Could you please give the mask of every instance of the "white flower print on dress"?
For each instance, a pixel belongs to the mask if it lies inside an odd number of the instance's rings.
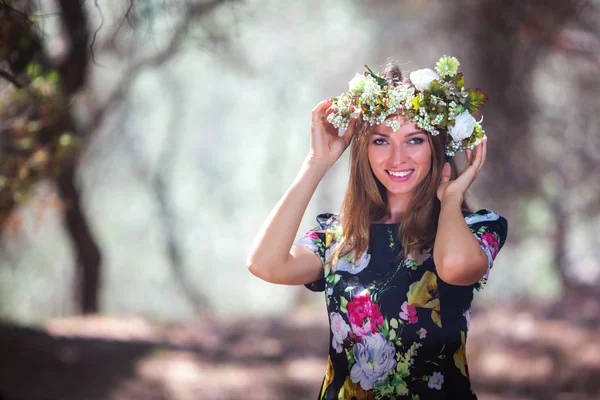
[[[341,353],[343,350],[343,343],[346,338],[351,330],[349,325],[344,321],[342,316],[339,313],[333,312],[330,314],[330,318],[331,330],[333,335],[332,342],[332,346],[336,351],[337,353]]]
[[[369,253],[365,251],[356,261],[352,254],[343,257],[337,260],[337,262],[334,267],[334,272],[348,272],[351,274],[358,274],[367,267],[370,261],[371,257]],[[337,243],[331,247],[331,251],[334,251]]]
[[[359,383],[363,390],[372,390],[375,382],[386,377],[388,373],[396,367],[395,352],[395,347],[393,343],[387,341],[381,333],[369,333],[362,338],[353,348],[354,356],[356,362],[352,367],[350,374],[352,382]]]
[[[303,246],[315,253],[318,253],[319,248],[317,244],[317,242],[320,240],[315,232],[305,236],[299,239],[294,245]]]

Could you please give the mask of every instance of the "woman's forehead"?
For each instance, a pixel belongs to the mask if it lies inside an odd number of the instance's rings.
[[[426,132],[420,128],[416,126],[414,122],[407,119],[403,117],[392,117],[387,120],[391,120],[392,118],[397,119],[400,125],[399,129],[395,133],[392,128],[384,123],[377,125],[372,129],[371,134],[377,134],[384,135],[388,136],[393,134],[400,135],[405,135],[417,133],[421,133],[426,134]]]

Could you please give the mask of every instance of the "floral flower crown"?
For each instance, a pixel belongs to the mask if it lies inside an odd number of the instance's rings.
[[[480,143],[485,133],[480,121],[476,121],[472,114],[481,110],[488,97],[478,89],[465,88],[463,73],[458,72],[459,62],[456,58],[444,55],[436,64],[435,70],[421,69],[410,73],[409,77],[413,86],[405,85],[394,86],[397,79],[388,80],[374,73],[365,65],[367,71],[363,74],[357,74],[349,83],[349,91],[333,99],[332,112],[326,119],[337,128],[346,130],[352,118],[360,115],[363,121],[375,126],[383,122],[395,132],[401,127],[397,120],[385,120],[391,115],[398,112],[413,122],[420,128],[434,136],[443,131],[450,136],[445,152],[449,156],[453,156],[458,151],[472,149]]]

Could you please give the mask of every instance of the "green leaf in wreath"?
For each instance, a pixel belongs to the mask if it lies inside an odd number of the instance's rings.
[[[453,79],[455,86],[459,89],[461,89],[464,85],[464,75],[461,71],[460,73],[456,74]]]
[[[485,103],[488,99],[487,95],[481,92],[481,89],[468,89],[467,91],[468,95],[464,104],[467,109],[470,113],[474,113],[482,109]]]
[[[387,80],[375,74],[366,64],[364,65],[367,70],[369,75],[376,81],[378,85],[382,88],[388,84]]]

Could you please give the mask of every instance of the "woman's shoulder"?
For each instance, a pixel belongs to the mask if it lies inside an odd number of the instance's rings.
[[[474,234],[483,236],[491,234],[495,234],[496,237],[500,244],[498,248],[501,248],[506,240],[508,233],[508,223],[506,219],[495,211],[488,209],[481,209],[474,212],[463,212],[465,215],[465,221]]]
[[[341,227],[341,220],[338,213],[325,212],[327,213],[321,213],[316,216],[316,220],[318,224],[319,229],[324,231],[336,229]]]
[[[490,222],[494,221],[505,220],[502,216],[493,210],[485,208],[483,208],[476,211],[463,210],[463,214],[465,221],[468,225],[484,222]]]

